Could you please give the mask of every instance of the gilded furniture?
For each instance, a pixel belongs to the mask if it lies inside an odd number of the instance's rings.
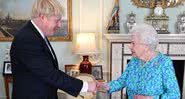
[[[133,4],[137,6],[138,7],[144,8],[148,8],[152,9],[152,13],[148,16],[146,16],[145,21],[146,19],[146,23],[151,24],[156,30],[159,34],[164,34],[169,33],[168,30],[168,24],[169,18],[165,13],[165,9],[167,8],[171,8],[176,7],[180,5],[182,5],[185,0],[132,0]]]

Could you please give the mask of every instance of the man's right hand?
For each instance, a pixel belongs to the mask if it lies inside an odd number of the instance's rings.
[[[109,90],[109,86],[108,83],[104,82],[96,82],[96,86],[98,91],[105,92],[107,92]]]
[[[104,82],[92,81],[93,82],[88,82],[88,90],[86,91],[91,92],[94,94],[95,94],[97,90],[103,92],[107,92],[109,90],[109,86],[108,83]]]
[[[91,81],[93,82],[88,82],[88,90],[86,91],[91,92],[94,94],[95,94],[97,90],[96,85],[96,81]]]

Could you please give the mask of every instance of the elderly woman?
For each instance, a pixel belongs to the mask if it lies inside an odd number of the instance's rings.
[[[123,74],[116,80],[111,81],[107,84],[98,83],[97,86],[100,87],[106,87],[109,93],[110,93],[121,90],[122,88],[126,87],[129,99],[180,99],[180,93],[179,88],[175,74],[175,73],[171,59],[167,56],[161,53],[156,51],[156,48],[158,44],[158,40],[156,31],[155,30],[152,26],[145,24],[139,24],[132,28],[131,33],[131,44],[130,48],[133,56],[129,63],[128,62],[127,67]]]

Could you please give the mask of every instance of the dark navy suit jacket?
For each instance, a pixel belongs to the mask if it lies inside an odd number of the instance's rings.
[[[82,81],[71,77],[66,74],[58,69],[58,64],[57,59],[54,52],[52,48],[51,48],[54,54],[54,59],[45,41],[30,21],[21,28],[18,32],[14,38],[14,39],[12,43],[10,53],[12,65],[13,81],[13,86],[12,99],[57,99],[57,89],[60,89],[74,96],[78,95],[83,85]]]

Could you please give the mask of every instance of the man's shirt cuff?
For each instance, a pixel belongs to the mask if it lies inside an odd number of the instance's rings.
[[[87,82],[83,82],[83,86],[80,92],[87,92],[88,88],[88,83]]]

